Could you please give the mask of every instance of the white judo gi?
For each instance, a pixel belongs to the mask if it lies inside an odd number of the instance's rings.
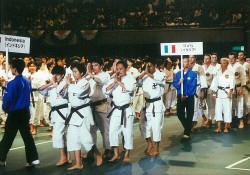
[[[233,106],[232,108],[235,112],[235,116],[239,117],[237,118],[242,118],[243,116],[243,106],[244,102],[243,95],[239,95],[238,96],[237,91],[241,86],[245,86],[246,84],[246,73],[243,67],[240,63],[237,62],[233,65],[229,64],[228,67],[229,70],[233,72],[235,80],[235,85],[233,97]]]
[[[124,147],[128,150],[134,149],[133,148],[133,130],[134,112],[132,103],[133,97],[132,99],[134,87],[136,82],[134,78],[130,75],[127,75],[123,77],[122,78],[121,82],[124,84],[125,88],[124,90],[119,84],[112,89],[106,92],[106,94],[110,94],[114,97],[113,98],[112,100],[114,104],[112,109],[109,115],[110,121],[109,133],[110,145],[111,147],[115,147],[119,146],[119,134],[122,132],[124,139]],[[114,79],[111,79],[104,88],[106,91],[106,86],[107,87],[114,82]]]
[[[52,107],[52,108],[49,114],[49,117],[53,126],[53,135],[52,139],[53,147],[56,148],[63,148],[66,146],[64,138],[65,130],[65,121],[67,117],[69,111],[68,104],[68,99],[62,96],[61,92],[66,83],[64,80],[59,83],[60,84],[54,84],[46,88],[45,90],[39,92],[43,95],[49,97],[50,103]]]
[[[90,151],[94,144],[93,141],[90,131],[91,126],[93,126],[94,122],[90,105],[89,92],[90,94],[90,85],[88,81],[84,78],[83,78],[76,83],[69,85],[68,90],[67,89],[69,101],[71,107],[69,115],[66,121],[67,121],[66,124],[68,124],[67,141],[67,147],[68,151],[72,151],[81,150],[81,146],[83,146],[86,151]]]
[[[217,71],[215,66],[214,68],[214,66],[210,64],[208,68],[205,67],[205,65],[202,65],[203,70],[204,69],[206,77],[206,81],[207,81],[208,88],[206,92],[206,95],[207,117],[209,120],[213,120],[215,115],[215,100],[213,98],[212,89],[211,91],[210,87],[212,83],[213,78],[215,77]]]
[[[200,93],[201,89],[209,87],[207,85],[207,84],[205,72],[201,65],[200,65],[196,63],[195,62],[194,68],[193,66],[192,71],[196,72],[197,74],[197,85],[195,97],[194,112],[193,121],[197,122],[200,116],[201,117],[203,113],[203,111],[200,99]]]
[[[223,121],[227,123],[231,123],[232,119],[232,99],[227,97],[230,90],[230,89],[234,89],[234,74],[228,69],[223,72],[220,69],[216,74],[216,75],[213,79],[210,89],[217,93],[216,102],[215,120],[218,121]],[[222,114],[224,114],[224,118],[223,120]]]
[[[157,142],[161,141],[161,131],[163,124],[165,107],[161,98],[164,92],[164,81],[165,76],[164,73],[163,73],[158,70],[156,70],[154,74],[154,79],[153,79],[147,75],[146,75],[142,78],[143,82],[143,94],[146,100],[144,109],[142,113],[140,121],[141,131],[144,138],[148,138],[151,137],[151,130],[152,128],[153,142]]]

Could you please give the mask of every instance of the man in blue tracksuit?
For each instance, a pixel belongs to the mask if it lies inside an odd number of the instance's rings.
[[[7,84],[7,87],[4,94],[2,107],[3,111],[7,113],[8,115],[6,122],[4,135],[0,143],[0,166],[5,166],[6,164],[7,153],[11,147],[16,135],[19,129],[25,145],[25,148],[27,164],[26,166],[34,166],[39,164],[38,155],[36,147],[32,136],[30,132],[29,124],[30,116],[30,112],[29,108],[30,104],[30,94],[32,89],[29,80],[22,76],[23,68],[24,70],[25,64],[22,59],[14,59],[11,64],[11,70],[13,75],[15,75],[15,78]]]
[[[188,58],[184,58],[183,61],[183,80],[181,77],[181,71],[177,72],[175,79],[174,77],[173,85],[177,90],[177,115],[184,128],[184,134],[183,138],[185,139],[189,139],[192,125],[192,121],[194,113],[194,96],[196,92],[197,80],[197,74],[189,68],[189,62]],[[183,84],[183,93],[182,91],[181,84]],[[186,109],[187,116],[185,115],[185,111]]]

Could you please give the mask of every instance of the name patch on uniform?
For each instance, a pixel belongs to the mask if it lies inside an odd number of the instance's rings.
[[[191,77],[187,77],[187,80],[191,80]]]
[[[228,79],[229,77],[229,75],[225,75],[225,78]]]

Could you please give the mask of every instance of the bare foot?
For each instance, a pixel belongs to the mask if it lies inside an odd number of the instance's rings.
[[[70,170],[79,170],[83,169],[83,165],[75,165],[71,167],[66,170],[72,171]]]
[[[123,162],[127,163],[131,160],[130,159],[129,157],[124,157]]]
[[[224,129],[224,133],[228,133],[228,129]]]
[[[153,144],[149,144],[147,148],[147,149],[144,150],[145,155],[146,154],[150,154],[150,152],[153,148]]]
[[[153,157],[154,157],[159,155],[159,152],[155,150],[149,155]]]
[[[119,160],[120,159],[119,155],[115,155],[112,157],[113,158],[108,161],[110,162],[114,162],[115,160]]]
[[[81,158],[87,158],[87,154],[83,153],[81,154]]]
[[[34,130],[30,133],[33,135],[36,135],[37,133],[38,132]]]
[[[101,166],[103,161],[102,156],[101,154],[96,154],[96,164],[97,166]]]
[[[66,162],[67,164],[67,159],[60,159],[56,164],[56,166],[61,166],[65,164]]]
[[[66,161],[70,164],[73,162],[71,161],[73,160],[69,159]]]

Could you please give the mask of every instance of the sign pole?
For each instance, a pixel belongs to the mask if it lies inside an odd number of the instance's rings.
[[[8,64],[9,57],[8,53],[9,51],[8,47],[6,47],[6,81],[8,81],[8,65],[9,63]]]
[[[181,55],[181,79],[183,79],[183,55]],[[183,97],[183,83],[181,83],[181,93]]]

